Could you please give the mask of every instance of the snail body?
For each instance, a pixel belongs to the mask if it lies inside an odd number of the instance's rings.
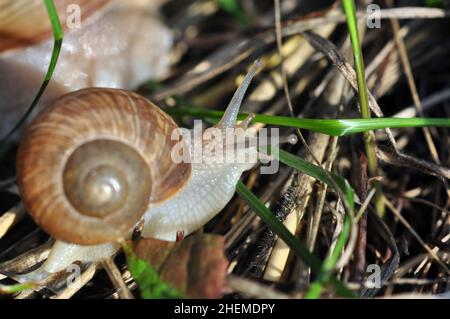
[[[44,279],[49,274],[65,270],[70,265],[75,261],[83,263],[95,262],[114,255],[119,249],[121,245],[114,243],[110,243],[87,246],[63,242],[64,241],[56,241],[51,250],[47,259],[42,266],[35,271],[26,276],[24,281],[36,281]]]
[[[228,202],[234,194],[236,185],[242,173],[254,166],[255,162],[245,163],[175,162],[171,156],[174,147],[180,143],[191,149],[183,139],[173,139],[172,135],[177,128],[175,122],[157,106],[136,93],[120,89],[90,88],[70,93],[58,99],[42,111],[31,123],[27,129],[18,150],[17,171],[18,182],[23,202],[29,213],[40,226],[58,240],[42,268],[48,272],[60,271],[75,261],[92,262],[113,254],[119,248],[117,241],[129,238],[135,226],[140,222],[144,222],[142,236],[172,241],[177,240],[177,234],[182,232],[185,236],[198,229],[216,215]],[[236,127],[237,116],[244,93],[256,71],[256,64],[241,84],[217,127],[221,129]],[[254,147],[243,152],[257,152]]]
[[[247,164],[231,164],[220,167],[216,165],[200,164],[193,164],[192,169],[192,174],[188,184],[178,193],[172,198],[159,204],[150,205],[148,211],[144,216],[145,222],[142,234],[145,237],[150,237],[168,241],[175,241],[179,233],[187,235],[198,229],[205,224],[227,204],[235,193],[235,187],[243,172],[253,167],[254,163]],[[197,213],[199,210],[207,212],[207,214]]]

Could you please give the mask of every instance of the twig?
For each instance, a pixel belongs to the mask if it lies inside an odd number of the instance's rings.
[[[162,90],[153,96],[153,100],[160,101],[175,94],[182,94],[230,69],[246,59],[264,44],[270,44],[276,40],[272,27],[266,31],[250,40],[228,43],[208,58],[202,61],[190,72],[178,80],[169,88]],[[301,19],[300,21],[290,20],[282,22],[283,27],[282,36],[284,37],[300,33],[312,29],[325,27],[331,24],[344,23],[346,20],[345,16],[338,10],[333,10],[325,17]],[[405,8],[387,9],[380,10],[380,19],[387,19],[394,17],[401,19],[429,19],[444,18],[450,16],[450,12],[440,9],[434,8],[412,7],[403,7]],[[366,12],[357,12],[358,18],[366,18],[370,15]],[[209,65],[214,67],[208,68],[204,68]]]
[[[336,268],[341,268],[345,266],[349,261],[352,256],[356,243],[358,239],[357,235],[361,233],[356,229],[352,229],[352,234],[349,240],[349,242],[340,259],[336,265]],[[367,197],[364,201],[352,225],[354,228],[359,219],[361,223],[361,218],[366,211],[368,206],[376,191],[374,188],[369,193]],[[366,238],[360,239],[361,241],[361,249],[362,247],[366,248],[366,241],[365,243]],[[359,261],[360,265],[365,265],[365,259],[361,258]],[[354,259],[357,259],[356,255]],[[361,231],[361,228],[358,230]],[[366,216],[363,217],[367,218]],[[358,269],[361,270],[362,268]],[[363,226],[366,227],[366,225]],[[364,252],[365,254],[365,249]]]
[[[296,222],[293,233],[298,233],[300,224],[310,200],[313,186],[316,180],[307,174],[298,174],[298,176],[293,176],[293,180],[289,189],[283,196],[285,198],[289,200],[289,206],[285,205],[285,203],[281,203],[282,207],[274,211],[277,211],[287,209],[287,213],[284,218],[294,215],[296,217],[292,217]],[[271,277],[270,280],[277,281],[281,278],[282,273],[288,260],[288,256],[286,255],[286,251],[280,254],[277,253],[278,250],[284,250],[286,246],[283,241],[278,239],[267,263],[266,269],[266,273],[271,273]],[[323,134],[313,133],[309,140],[311,148],[315,150],[315,156],[322,162],[328,143],[329,137]],[[314,162],[310,154],[306,154],[306,161]],[[269,233],[268,239],[273,240],[277,239],[273,233]],[[308,266],[302,264],[299,266],[300,270]]]
[[[227,279],[227,283],[233,290],[255,298],[272,299],[291,299],[291,296],[277,291],[266,285],[264,285],[248,279],[238,277],[233,275],[229,275]]]
[[[399,197],[412,202],[422,203],[423,204],[431,207],[447,215],[450,215],[450,211],[449,211],[445,208],[435,204],[434,203],[424,199],[411,197],[402,195],[399,196]]]
[[[50,299],[69,299],[73,296],[84,286],[93,278],[96,272],[97,264],[93,263],[82,273],[77,284],[67,285],[69,286],[62,291],[62,292],[55,296]]]
[[[422,111],[426,111],[433,107],[450,99],[450,88],[445,88],[445,89],[435,92],[429,96],[425,97],[421,102]],[[397,117],[409,118],[413,117],[417,115],[417,110],[415,106],[410,106],[392,116]]]
[[[8,211],[2,215],[0,217],[0,239],[15,225],[20,221],[26,216],[26,212],[25,208],[22,203],[23,202],[20,202]]]
[[[323,207],[325,200],[326,193],[328,188],[326,184],[322,183],[321,182],[320,186],[317,197],[318,197],[318,202],[316,205],[312,218],[312,226],[307,236],[307,243],[309,250],[313,252],[316,241],[320,223],[322,215]],[[336,157],[337,153],[337,147],[338,137],[332,137],[330,145],[330,153],[325,164],[325,168],[327,171],[331,171],[333,163]]]
[[[450,11],[436,8],[412,7],[401,7],[403,8],[384,9],[380,10],[380,19],[390,19],[394,17],[401,19],[429,19],[444,18],[450,16]],[[285,25],[283,29],[283,36],[288,36],[309,30],[331,23],[346,23],[346,16],[342,14],[339,10],[334,10],[331,14],[325,17],[317,17],[299,20],[300,21],[291,20],[283,22]],[[364,11],[362,12],[357,12],[358,19],[366,19],[371,14]]]
[[[35,248],[30,249],[22,254],[10,260],[4,262],[0,264],[0,271],[4,273],[15,274],[25,272],[34,266],[48,258],[50,251],[51,247],[53,244],[53,240],[48,240],[47,242]]]
[[[287,102],[290,114],[293,117],[295,117],[292,101],[290,96],[289,91],[286,72],[284,68],[284,58],[282,52],[282,29],[280,19],[281,21],[280,6],[280,0],[274,0],[275,13],[275,17],[276,39],[277,47],[281,60],[280,66],[282,78],[283,85],[283,89]],[[296,131],[303,145],[308,152],[316,163],[318,166],[320,163],[311,150],[303,136],[300,130],[297,127]]]
[[[394,17],[390,19],[393,30],[395,40],[398,50],[400,58],[407,80],[408,84],[415,107],[419,115],[423,117],[423,112],[417,88],[412,71],[412,70],[405,44],[402,36],[400,32],[400,26],[399,22],[397,18]],[[432,156],[434,160],[437,164],[440,164],[440,160],[438,155],[437,150],[432,138],[429,128],[423,127],[422,129],[424,134],[427,145]],[[393,0],[386,0],[389,6],[393,7]]]
[[[390,201],[385,198],[385,201],[386,205],[389,209],[399,220],[408,230],[416,239],[428,253],[446,272],[448,274],[450,274],[450,270],[446,264],[442,260],[424,241],[420,236],[412,227],[408,222],[394,206]]]
[[[378,145],[378,149],[377,156],[381,159],[393,165],[408,166],[428,174],[450,178],[450,169],[441,166],[432,162],[431,163],[402,153],[397,148],[395,139],[390,129],[385,129],[388,139],[389,147],[383,147],[383,145]],[[344,76],[351,85],[354,90],[357,90],[356,73],[339,51],[333,43],[317,34],[312,32],[305,32],[304,35],[311,45],[319,51],[325,54],[329,60],[333,63]],[[370,109],[380,118],[384,115],[372,94],[368,91],[369,105]]]
[[[113,258],[106,258],[101,261],[102,268],[103,267],[106,271],[117,292],[120,299],[134,299],[134,297],[130,291],[127,285],[126,285],[120,272],[116,265],[112,259]]]

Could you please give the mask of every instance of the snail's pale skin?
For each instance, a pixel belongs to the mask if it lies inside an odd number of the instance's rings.
[[[151,200],[143,216],[144,225],[142,231],[142,236],[155,238],[170,241],[175,241],[180,233],[186,236],[199,229],[221,211],[234,195],[236,185],[242,173],[254,166],[256,162],[235,163],[237,162],[211,163],[206,160],[199,163],[194,163],[190,166],[189,175],[184,183],[174,191],[160,200]],[[57,240],[44,264],[27,279],[41,278],[45,273],[52,273],[64,270],[77,260],[85,263],[99,261],[104,258],[113,256],[120,247],[117,243],[112,241],[96,245],[80,245]],[[233,97],[222,119],[216,127],[222,129],[239,127],[246,130],[249,120],[237,126],[237,115],[245,92],[259,65],[259,61],[252,68],[245,78]],[[38,204],[37,209],[41,211],[35,219],[40,224],[39,220],[46,217],[45,206]],[[50,227],[49,233],[61,231],[57,228],[63,226],[64,219]],[[240,150],[245,153],[257,153],[256,147],[252,146]],[[29,173],[31,178],[36,178],[34,171],[30,169],[28,173],[19,177],[27,179]],[[133,227],[131,227],[126,236],[118,239],[125,239],[131,235]],[[100,89],[95,89],[101,94],[108,94]],[[179,169],[185,169],[185,166],[173,166]],[[86,229],[84,235],[91,230]],[[76,103],[76,98],[70,100]],[[175,182],[175,186],[181,184]],[[33,125],[30,132],[33,132]],[[53,183],[49,181],[49,186]],[[83,240],[91,240],[87,238]]]

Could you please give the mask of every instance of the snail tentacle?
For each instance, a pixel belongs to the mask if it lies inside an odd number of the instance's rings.
[[[261,62],[258,58],[254,63],[244,78],[242,82],[234,94],[223,116],[217,126],[223,128],[231,128],[235,127],[236,122],[239,111],[241,105],[245,94],[253,78],[258,70],[261,66]]]

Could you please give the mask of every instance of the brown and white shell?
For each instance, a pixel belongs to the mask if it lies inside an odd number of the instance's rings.
[[[134,225],[139,222],[150,204],[160,202],[179,192],[190,177],[192,165],[185,163],[175,164],[171,158],[171,149],[177,141],[171,141],[171,134],[177,127],[176,123],[159,108],[141,96],[129,91],[114,89],[85,89],[63,96],[37,116],[28,128],[19,147],[17,163],[17,176],[23,202],[34,220],[48,233],[60,240],[71,243],[89,245],[111,242],[128,236]]]

